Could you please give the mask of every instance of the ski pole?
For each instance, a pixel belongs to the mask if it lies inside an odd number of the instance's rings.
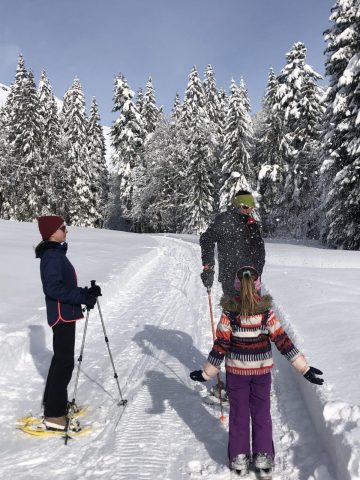
[[[213,313],[211,297],[211,288],[207,288],[209,306],[211,323],[212,331],[213,342],[214,342],[216,338],[215,331]],[[221,391],[220,374],[218,372],[217,377],[218,385],[218,389],[220,404],[220,420],[225,420],[225,417],[223,413],[223,403],[221,393]]]
[[[127,404],[127,400],[123,399],[117,373],[115,367],[112,354],[110,349],[108,337],[106,331],[104,322],[100,305],[98,298],[96,299],[100,317],[104,334],[105,340],[107,347],[112,366],[113,367],[114,377],[117,383],[118,388],[120,397],[120,402],[119,400],[118,406],[124,406]],[[91,286],[95,286],[95,280],[91,280]]]
[[[79,357],[78,358],[78,363],[76,379],[75,381],[73,397],[71,402],[69,405],[68,412],[66,417],[65,436],[65,446],[69,438],[68,432],[69,428],[72,418],[74,410],[75,403],[78,385],[78,382],[80,373],[80,369],[83,356],[85,341],[87,330],[90,311],[91,309],[87,308],[87,312],[82,341],[82,343]]]

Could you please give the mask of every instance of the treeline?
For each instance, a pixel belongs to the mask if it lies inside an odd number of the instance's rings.
[[[226,208],[236,190],[250,189],[258,194],[260,218],[265,235],[320,239],[328,245],[348,249],[360,249],[359,169],[360,75],[358,7],[356,0],[338,0],[331,12],[332,26],[325,32],[327,89],[319,86],[321,76],[306,63],[306,47],[298,41],[292,48],[280,73],[270,70],[262,110],[252,117],[245,81],[231,80],[229,92],[217,86],[213,68],[209,64],[202,79],[194,66],[191,71],[183,100],[176,94],[172,112],[167,115],[157,106],[152,80],[148,81],[145,91],[133,92],[122,74],[115,77],[113,110],[117,117],[110,130],[113,152],[110,173],[106,170],[104,141],[95,99],[87,119],[81,85],[77,79],[65,96],[62,109],[58,112],[49,83],[44,74],[36,91],[31,72],[26,72],[21,58],[15,81],[5,106],[0,113],[0,213],[2,218],[29,220],[44,212],[60,213],[72,224],[127,229],[139,232],[176,232],[199,233],[205,229],[215,213]]]
[[[290,237],[319,239],[331,246],[348,249],[360,249],[359,158],[360,151],[359,138],[360,113],[359,108],[360,54],[358,1],[354,0],[338,0],[330,13],[332,25],[325,33],[326,47],[326,73],[329,83],[327,88],[319,87],[321,76],[306,63],[306,47],[299,41],[286,55],[286,63],[279,73],[270,70],[261,112],[251,118],[248,94],[243,79],[238,85],[232,80],[229,93],[217,88],[213,69],[209,65],[202,81],[195,67],[190,74],[183,102],[176,96],[171,116],[167,117],[157,110],[152,90],[144,112],[141,92],[135,98],[124,77],[119,75],[115,83],[114,99],[119,118],[112,127],[111,135],[116,152],[113,159],[119,175],[112,202],[115,211],[128,220],[135,231],[156,231],[199,232],[204,231],[215,212],[226,208],[233,193],[240,189],[250,189],[259,193],[259,211],[265,235],[285,235]]]
[[[5,105],[0,111],[0,218],[30,221],[41,215],[52,213],[62,215],[70,225],[103,227],[108,201],[108,173],[105,161],[105,143],[96,101],[94,97],[88,117],[86,113],[84,95],[79,80],[75,79],[71,87],[65,94],[61,108],[59,110],[46,74],[42,74],[37,89],[31,71],[26,70],[22,56],[20,55],[17,68],[15,81],[11,86]]]

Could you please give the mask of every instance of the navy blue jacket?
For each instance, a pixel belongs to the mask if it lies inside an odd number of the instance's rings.
[[[45,295],[47,311],[47,319],[51,328],[60,322],[71,322],[83,318],[83,316],[81,304],[86,304],[86,300],[88,296],[86,288],[77,287],[77,279],[75,270],[68,258],[66,257],[67,247],[66,243],[62,244],[50,241],[40,242],[36,249],[36,257],[41,259],[40,266],[40,271],[43,288]]]

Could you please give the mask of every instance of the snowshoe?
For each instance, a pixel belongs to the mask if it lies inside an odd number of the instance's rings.
[[[22,431],[31,435],[40,436],[65,436],[65,431],[66,427],[50,421],[44,420],[40,423],[36,424],[27,424],[17,427]],[[70,423],[67,434],[70,437],[85,435],[91,431],[90,425],[88,425],[81,427],[78,420],[72,420]]]
[[[25,425],[38,424],[42,422],[45,416],[41,415],[35,415],[35,416],[30,413],[29,415],[22,417],[16,421],[16,426],[21,426]],[[89,405],[81,405],[79,406],[75,405],[75,407],[76,407],[72,416],[74,418],[76,418],[84,416],[90,408]]]
[[[242,477],[249,475],[250,458],[249,455],[243,454],[239,454],[232,460],[230,468],[239,476]]]
[[[46,428],[41,428],[41,424],[34,425],[25,425],[18,428],[23,432],[35,436],[47,437],[58,436],[65,436],[65,431],[59,430],[50,430]],[[84,425],[80,430],[76,432],[70,430],[67,435],[72,438],[72,437],[83,436],[91,432],[91,425]]]

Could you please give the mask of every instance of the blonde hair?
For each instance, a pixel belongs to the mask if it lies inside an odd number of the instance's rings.
[[[255,283],[255,277],[247,272],[239,278],[241,285],[241,312],[240,310],[241,315],[247,316],[253,314],[254,314],[256,305],[259,303],[259,296],[256,290]]]

